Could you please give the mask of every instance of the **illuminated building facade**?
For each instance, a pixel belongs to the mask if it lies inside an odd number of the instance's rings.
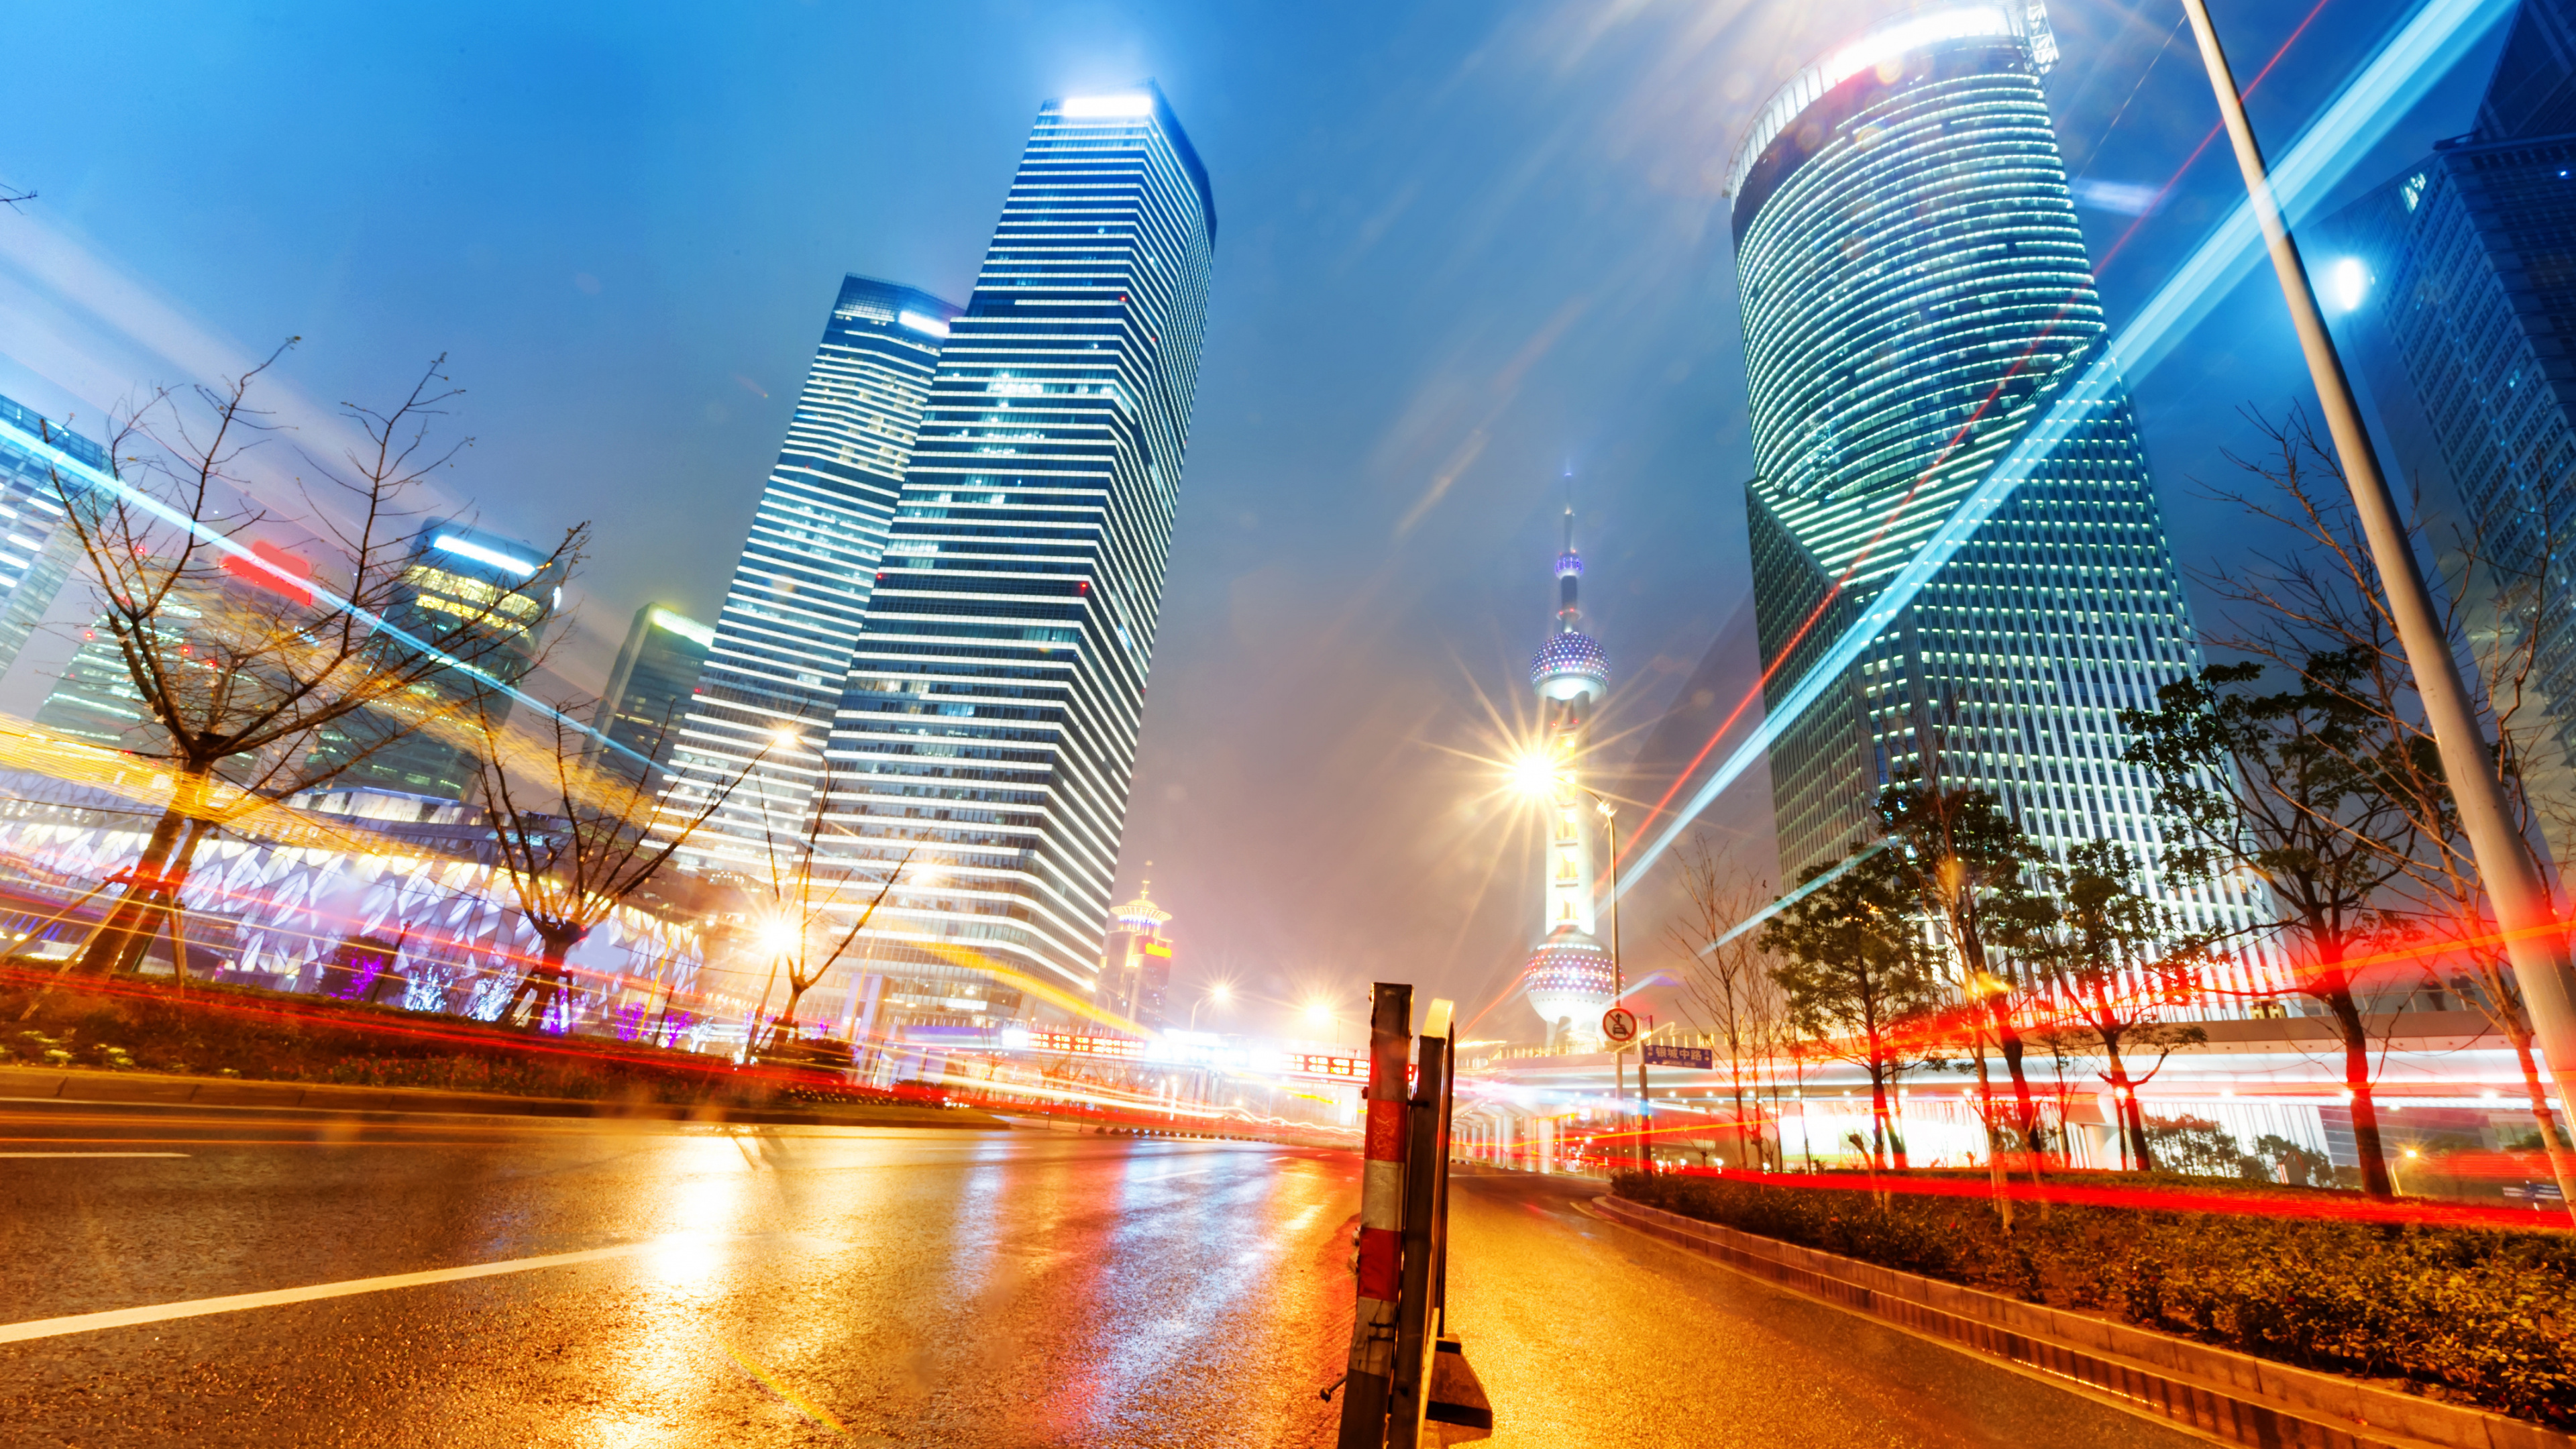
[[[1174,946],[1169,930],[1171,915],[1151,901],[1149,882],[1140,887],[1138,899],[1116,908],[1109,925],[1095,1000],[1103,1009],[1134,1022],[1150,1033],[1169,1026],[1167,1003],[1173,967]]]
[[[1597,937],[1595,885],[1601,817],[1582,785],[1582,772],[1589,763],[1591,716],[1608,688],[1609,668],[1605,650],[1579,628],[1579,586],[1584,564],[1574,547],[1569,509],[1565,548],[1553,564],[1559,593],[1557,627],[1533,659],[1530,672],[1540,714],[1541,749],[1553,772],[1554,786],[1541,802],[1545,845],[1541,874],[1541,932],[1522,975],[1523,993],[1547,1029],[1551,1047],[1598,1042],[1600,1018],[1615,997],[1615,961]]]
[[[1759,643],[1775,710],[1928,536],[2090,361],[2106,330],[2041,83],[2057,52],[2040,3],[1924,10],[1881,26],[1799,74],[1762,111],[1734,157],[1728,176],[1759,477],[1747,488]],[[2148,890],[2192,927],[2247,925],[2249,898],[2231,888],[2180,887],[2165,878],[2147,773],[2122,762],[2117,710],[2153,707],[2155,690],[2202,664],[2130,405],[2116,390],[2087,403],[2072,432],[1770,750],[1781,866],[1791,876],[1866,839],[1878,787],[1913,772],[1993,792],[2052,856],[2095,837],[2124,842],[2145,865]]]
[[[2490,575],[2467,602],[2478,624],[2494,627],[2494,595],[2506,593],[2521,627],[2536,628],[2535,671],[2550,736],[2526,763],[2526,779],[2558,804],[2543,811],[2560,862],[2576,847],[2566,819],[2576,796],[2567,768],[2576,758],[2576,5],[2566,0],[2523,0],[2480,109],[2476,128],[2346,209],[2325,230],[2337,245],[2310,256],[2324,302],[2368,381],[2401,475],[2448,485],[2461,529],[2476,536]]]
[[[685,714],[715,635],[714,629],[665,604],[653,603],[638,610],[616,660],[592,723],[605,742],[594,751],[601,766],[640,780],[646,769],[644,759],[665,764],[685,722]]]
[[[78,540],[65,524],[56,471],[42,454],[49,445],[94,470],[108,471],[109,461],[100,445],[0,396],[0,673],[11,666],[66,582],[78,556]],[[86,487],[62,475],[76,498]]]
[[[1086,1000],[1095,993],[1165,581],[1207,309],[1216,221],[1207,174],[1164,98],[1152,87],[1048,102],[1042,106],[966,311],[952,324],[830,737],[827,845],[867,870],[885,870],[913,850],[915,872],[881,909],[872,949],[887,968],[964,981],[1002,971]]]
[[[943,343],[959,309],[927,293],[871,278],[845,277],[720,611],[670,763],[678,783],[670,813],[686,820],[699,812],[687,797],[732,786],[727,802],[695,837],[687,857],[703,866],[759,871],[767,857],[765,839],[802,836],[820,777],[820,746],[839,700]]]
[[[559,603],[565,566],[532,545],[480,530],[456,520],[442,520],[421,529],[384,616],[387,623],[415,639],[469,660],[501,684],[516,686],[533,664],[547,624]],[[326,729],[317,758],[332,765],[347,761],[332,783],[451,800],[466,800],[479,783],[481,755],[473,731],[485,719],[498,728],[511,714],[512,698],[457,667],[431,669],[391,708],[366,710]],[[411,647],[394,641],[385,647],[402,651]]]

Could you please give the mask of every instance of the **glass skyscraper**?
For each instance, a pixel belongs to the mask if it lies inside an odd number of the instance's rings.
[[[1924,10],[1877,28],[1793,78],[1756,120],[1728,175],[1759,476],[1748,488],[1757,625],[1774,709],[1956,505],[2090,362],[2106,331],[2041,82],[2057,53],[2039,3]],[[1992,791],[2052,855],[2095,837],[2124,841],[2147,865],[2153,892],[2194,925],[2245,924],[2244,900],[2163,880],[2148,776],[2122,762],[2118,709],[2152,706],[2154,691],[2201,662],[2128,401],[2116,393],[2088,403],[2075,429],[1775,744],[1771,753],[1781,865],[1792,876],[1864,839],[1877,787],[1913,769]]]
[[[782,841],[803,837],[819,779],[820,751],[843,686],[939,355],[958,308],[924,291],[850,275],[844,279],[719,614],[693,699],[669,757],[677,785],[671,811],[684,820],[699,813],[686,797],[736,782],[726,804],[695,836],[687,856],[702,867],[764,870],[770,833]]]
[[[385,616],[388,623],[421,642],[461,655],[502,685],[517,686],[533,666],[569,568],[542,549],[452,520],[435,521],[417,535]],[[497,729],[512,713],[513,697],[454,666],[428,671],[385,707],[365,709],[323,728],[316,761],[338,768],[332,788],[360,787],[463,801],[480,786],[483,753],[474,733],[486,720]],[[388,649],[408,652],[410,645],[389,642]]]
[[[681,728],[716,631],[665,604],[653,603],[638,609],[616,661],[592,722],[600,737],[593,754],[601,766],[642,782],[648,768],[645,761],[666,765]]]
[[[109,459],[101,446],[4,397],[0,397],[0,673],[12,665],[67,580],[79,553],[76,536],[64,525],[64,512],[54,470],[42,452],[49,446],[94,470],[109,471]],[[78,498],[85,487],[64,474],[63,480]]]
[[[916,849],[915,873],[879,913],[870,959],[897,981],[952,982],[951,1009],[983,1024],[1015,1014],[1016,989],[991,996],[983,965],[1002,967],[1070,997],[1089,998],[1099,972],[1168,560],[1207,307],[1216,221],[1207,175],[1166,101],[1154,87],[1043,105],[968,304],[949,334],[830,738],[829,848],[878,870]]]
[[[2493,585],[2506,586],[2521,627],[2538,627],[2534,663],[2550,736],[2527,762],[2526,778],[2552,802],[2541,811],[2562,865],[2576,846],[2569,763],[2576,760],[2576,2],[2524,0],[2479,111],[2477,128],[2338,214],[2326,232],[2343,250],[2319,249],[2311,256],[2328,308],[2343,308],[2342,328],[2352,339],[2403,474],[2446,481],[2466,526],[2482,536],[2483,554],[2496,571],[2469,601],[2475,626],[2491,626]],[[2430,434],[2433,458],[2408,445],[2417,433]]]

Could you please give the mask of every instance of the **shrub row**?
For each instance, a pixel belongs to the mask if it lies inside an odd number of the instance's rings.
[[[2560,1426],[2576,1426],[2576,1235],[2404,1224],[2365,1224],[2268,1215],[2054,1205],[2045,1217],[2023,1204],[2008,1236],[1987,1199],[1891,1193],[1883,1209],[1865,1192],[1774,1177],[1763,1181],[1625,1173],[1614,1179],[1619,1195],[1692,1218],[2036,1303],[2101,1312],[2140,1325],[2301,1367],[2400,1382],[2418,1392]]]
[[[790,1072],[737,1070],[730,1061],[687,1052],[596,1039],[547,1037],[463,1019],[194,983],[184,997],[166,991],[57,981],[0,970],[0,1063],[234,1076],[254,1080],[436,1088],[551,1097],[745,1105],[887,1102],[896,1098]]]

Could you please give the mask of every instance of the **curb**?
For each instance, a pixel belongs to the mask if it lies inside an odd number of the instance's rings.
[[[2074,1386],[2224,1442],[2273,1449],[2576,1449],[2576,1438],[2518,1419],[2409,1395],[2340,1376],[2307,1370],[2091,1316],[2058,1310],[1769,1239],[1605,1195],[1591,1202],[1601,1216],[1708,1258],[1741,1273]]]
[[[412,1113],[722,1124],[929,1128],[960,1130],[1008,1130],[1008,1124],[979,1110],[865,1106],[777,1109],[533,1097],[420,1088],[384,1088],[131,1072],[91,1072],[0,1066],[0,1097],[104,1104],[266,1108],[354,1113]]]

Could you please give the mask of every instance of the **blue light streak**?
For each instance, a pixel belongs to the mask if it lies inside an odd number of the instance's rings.
[[[1887,842],[1882,840],[1846,857],[1821,874],[1751,915],[1695,953],[1703,956],[1737,938],[1826,885],[1870,857],[1887,848]]]
[[[259,574],[275,578],[356,619],[372,631],[381,632],[451,668],[459,671],[651,768],[659,768],[648,756],[616,741],[482,669],[445,652],[323,586],[318,579],[288,575],[241,544],[104,471],[92,467],[6,418],[0,418],[0,438],[48,462],[58,471],[131,504],[165,522],[189,532],[214,549],[247,565]]]
[[[2262,241],[2249,201],[2241,201],[2106,347],[2093,349],[2086,367],[1966,496],[1793,690],[1669,822],[1647,851],[1622,872],[1618,895],[1636,886],[1687,826],[1768,751],[1773,740],[1812,706],[2029,475],[2085,418],[2087,411],[2118,396],[2123,376],[2144,375],[2165,357],[2258,261]],[[2427,0],[2302,134],[2271,171],[2272,189],[2285,218],[2295,225],[2321,201],[2488,29],[2511,13],[2514,0]]]

